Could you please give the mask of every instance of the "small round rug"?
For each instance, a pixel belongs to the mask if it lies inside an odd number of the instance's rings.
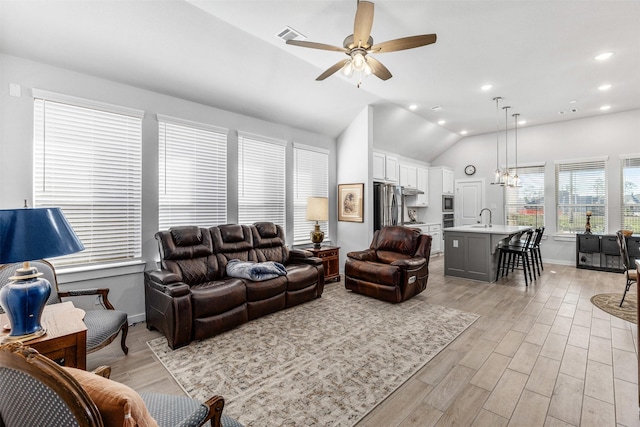
[[[637,323],[637,295],[633,294],[627,293],[622,307],[618,307],[622,298],[623,293],[608,293],[606,294],[599,294],[592,297],[591,301],[595,306],[612,315],[622,319],[633,323]]]

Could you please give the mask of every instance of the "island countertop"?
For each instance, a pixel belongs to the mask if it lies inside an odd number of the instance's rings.
[[[467,225],[452,227],[445,228],[442,230],[446,233],[447,232],[468,232],[475,233],[490,234],[511,235],[523,232],[532,228],[531,226],[519,226],[499,225],[495,225],[495,224],[490,227],[479,224],[475,224],[473,225]]]

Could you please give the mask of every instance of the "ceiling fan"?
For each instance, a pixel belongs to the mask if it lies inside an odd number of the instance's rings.
[[[373,45],[373,40],[370,34],[373,22],[374,6],[372,2],[358,0],[353,33],[345,38],[342,47],[313,42],[294,40],[287,40],[287,44],[316,49],[342,52],[346,54],[348,58],[338,62],[319,75],[315,80],[320,81],[325,79],[341,69],[346,76],[351,76],[354,71],[368,75],[373,74],[384,81],[392,77],[391,73],[382,63],[371,56],[366,56],[371,53],[384,53],[414,48],[435,43],[437,38],[436,34],[420,35],[401,38],[388,41]]]

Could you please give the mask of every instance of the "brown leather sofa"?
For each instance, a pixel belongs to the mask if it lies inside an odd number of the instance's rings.
[[[156,233],[161,255],[161,269],[145,273],[145,305],[147,328],[160,330],[166,337],[169,346],[173,349],[186,345],[191,341],[205,339],[267,314],[321,297],[324,287],[324,273],[321,259],[304,250],[289,250],[285,244],[284,233],[281,227],[269,222],[262,222],[251,225],[222,225],[206,229],[193,226],[177,227]],[[226,276],[226,266],[231,259],[258,262],[274,261],[285,265],[287,274],[263,281],[257,281]]]
[[[418,229],[400,226],[389,226],[375,232],[369,250],[348,252],[345,267],[345,287],[351,291],[393,303],[405,301],[420,293],[426,289],[429,271],[428,266],[431,249],[431,236],[421,234]]]

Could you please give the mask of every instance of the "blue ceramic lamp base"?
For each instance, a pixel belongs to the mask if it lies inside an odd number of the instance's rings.
[[[47,332],[41,325],[41,319],[45,304],[51,294],[51,285],[46,279],[40,278],[42,274],[37,272],[37,268],[26,266],[16,271],[16,275],[10,278],[12,280],[0,290],[0,304],[9,318],[11,330],[10,335],[4,338],[3,342],[16,341],[27,341],[43,335]]]

